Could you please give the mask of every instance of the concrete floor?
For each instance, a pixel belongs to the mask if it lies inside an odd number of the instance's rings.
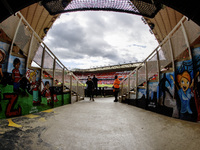
[[[6,149],[7,150],[20,150],[24,149],[29,150],[74,150],[200,150],[200,124],[191,122],[184,121],[164,116],[132,106],[125,104],[117,103],[113,103],[114,97],[110,98],[96,98],[95,102],[91,102],[87,99],[70,105],[66,105],[61,107],[31,115],[10,119],[0,120],[0,150]]]

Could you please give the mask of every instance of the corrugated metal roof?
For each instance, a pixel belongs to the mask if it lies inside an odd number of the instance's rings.
[[[149,18],[145,17],[145,19],[149,26],[150,26],[152,22],[154,25],[154,29],[153,27],[152,31],[159,43],[167,36],[181,19],[183,16],[184,15],[180,13],[169,7],[164,7],[164,8],[160,10],[154,18]]]
[[[54,22],[57,18],[60,15],[53,15],[55,16],[50,15],[46,9],[42,6],[41,7],[40,3],[36,3],[34,4],[29,6],[25,8],[20,11],[21,13],[31,26],[40,37],[42,40],[45,37],[46,33],[44,31],[45,27],[47,30],[50,29]]]

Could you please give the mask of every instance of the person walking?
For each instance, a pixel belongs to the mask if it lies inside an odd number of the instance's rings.
[[[90,98],[90,100],[94,101],[94,100],[93,96],[94,98],[93,94],[94,88],[94,84],[91,78],[88,78],[88,81],[86,82],[87,86],[87,91]]]
[[[94,84],[94,90],[97,98],[97,92],[98,84],[98,80],[95,76],[94,74],[92,80]]]
[[[115,79],[113,85],[113,90],[115,98],[114,102],[118,102],[118,96],[119,90],[120,80],[119,80],[117,75],[116,74]]]

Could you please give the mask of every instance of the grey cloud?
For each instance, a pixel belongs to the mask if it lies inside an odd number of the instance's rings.
[[[126,56],[122,56],[118,50],[110,45],[105,39],[105,34],[113,34],[121,32],[125,32],[129,41],[131,41],[130,46],[135,40],[138,44],[139,41],[143,40],[143,36],[140,34],[143,30],[138,22],[139,20],[134,18],[134,16],[130,18],[130,14],[118,13],[104,13],[100,13],[93,12],[95,13],[81,13],[81,19],[85,19],[84,21],[85,25],[82,24],[79,19],[74,16],[74,19],[72,19],[67,22],[62,22],[55,24],[52,28],[48,33],[48,42],[47,44],[52,50],[59,59],[79,59],[88,57],[100,57],[108,59],[112,62],[119,62],[124,59],[129,61],[138,59],[127,53],[125,49],[122,50],[125,52]]]

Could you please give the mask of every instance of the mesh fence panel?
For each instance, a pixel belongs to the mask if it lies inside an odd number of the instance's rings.
[[[38,49],[35,54],[34,59],[33,57],[33,61],[41,67],[42,65],[42,57],[43,51],[43,47],[40,45]]]
[[[45,69],[45,70],[51,77],[52,79],[53,77],[53,69]]]
[[[43,68],[48,69],[53,69],[53,64],[54,60],[50,54],[46,51],[45,50],[44,59],[44,64]]]
[[[72,77],[72,91],[76,92],[77,88],[76,90],[77,85],[77,81],[74,75]]]
[[[33,38],[32,45],[29,57],[31,61],[32,61],[35,55],[36,55],[36,51],[37,52],[40,45],[40,44],[36,37],[34,36]],[[39,56],[42,57],[42,54]]]
[[[138,71],[138,85],[142,84],[142,83],[146,82],[146,72],[144,64]]]
[[[82,97],[84,97],[85,93],[84,95],[84,88],[82,84],[82,83],[79,82],[78,85],[78,95]]]
[[[136,73],[134,73],[130,75],[130,90],[134,89],[136,86]]]
[[[174,58],[176,59],[186,48],[187,50],[187,48],[183,32],[182,33],[182,28],[179,28],[174,34],[171,38],[171,43],[172,43]]]
[[[5,20],[1,23],[0,24],[0,29],[1,27],[10,39],[13,39],[16,29],[20,19],[19,18],[19,17],[12,15],[14,16],[12,16]]]
[[[123,93],[121,94],[126,94],[128,91],[128,78],[126,78],[126,79],[123,83]]]
[[[65,71],[64,76],[64,85],[68,88],[70,88],[70,75],[66,72],[68,71]]]
[[[56,62],[55,67],[55,79],[56,79],[61,83],[64,81],[62,80],[63,78],[62,79],[63,75],[63,71],[62,67],[57,63],[59,62]]]
[[[17,46],[26,54],[28,54],[29,47],[32,33],[28,28],[28,27],[25,26],[23,22],[21,22],[17,33],[15,41],[14,41]]]
[[[55,69],[60,70],[62,70],[63,69],[61,65],[56,61],[55,68]]]
[[[172,62],[171,53],[169,42],[167,42],[163,44],[161,49],[160,49],[158,53],[159,53],[160,68],[161,69],[162,69],[168,65]]]
[[[200,35],[200,28],[197,24],[190,20],[191,21],[186,21],[185,20],[184,25],[188,38],[190,44],[194,42]]]
[[[152,58],[148,60],[147,63],[148,76],[148,80],[150,78],[158,72],[157,59],[157,54],[155,54],[151,57]]]
[[[61,70],[55,70],[55,77],[54,77],[56,81],[57,79],[59,83],[62,83],[64,81],[62,79],[63,75],[63,71]]]

